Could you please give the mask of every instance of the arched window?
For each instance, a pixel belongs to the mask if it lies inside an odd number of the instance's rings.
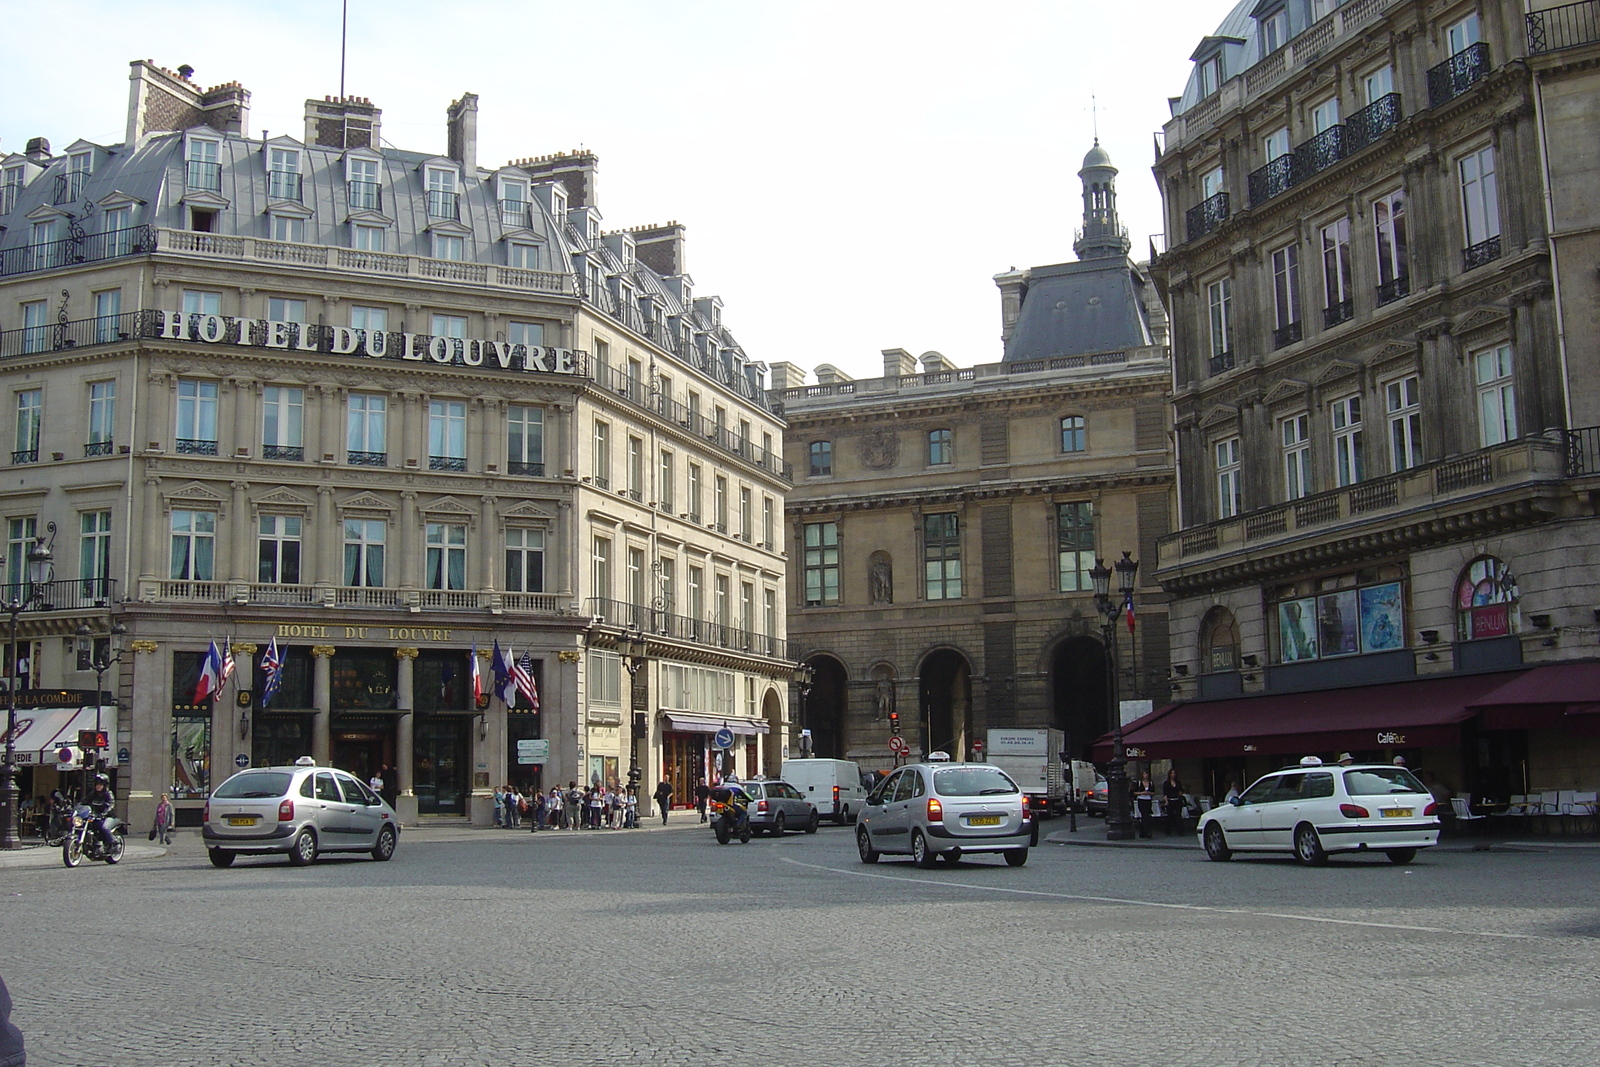
[[[1506,636],[1520,631],[1519,591],[1515,577],[1506,563],[1492,556],[1484,556],[1476,559],[1463,571],[1456,585],[1455,603],[1458,639],[1465,641]]]
[[[1231,611],[1222,607],[1214,607],[1207,613],[1200,628],[1201,674],[1208,674],[1236,671],[1239,667],[1239,633],[1237,621]]]

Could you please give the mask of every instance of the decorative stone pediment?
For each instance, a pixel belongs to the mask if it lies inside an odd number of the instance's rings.
[[[1296,379],[1283,379],[1277,383],[1268,391],[1263,399],[1266,405],[1272,406],[1291,401],[1303,401],[1311,388],[1310,383]]]
[[[194,207],[211,210],[224,210],[229,206],[230,200],[216,193],[204,190],[192,189],[187,189],[179,203]]]
[[[253,505],[258,512],[262,510],[285,510],[308,511],[312,506],[312,501],[285,487],[279,487],[253,500]]]
[[[371,493],[360,493],[340,505],[342,511],[360,511],[392,513],[395,509],[393,504]]]
[[[346,223],[357,223],[369,225],[389,227],[394,225],[394,219],[380,212],[368,210],[352,210],[345,219]]]
[[[546,523],[554,521],[554,516],[547,510],[531,502],[526,501],[502,512],[502,518],[508,521],[513,521],[525,523]]]
[[[1479,306],[1456,319],[1452,323],[1451,332],[1457,336],[1464,335],[1492,327],[1502,327],[1509,319],[1508,313],[1504,308]]]
[[[1202,429],[1210,430],[1218,427],[1238,424],[1239,418],[1239,411],[1237,407],[1230,405],[1216,405],[1206,411],[1200,420],[1199,424]]]
[[[1358,375],[1362,369],[1360,365],[1351,361],[1340,359],[1330,361],[1320,369],[1314,380],[1314,384],[1319,387],[1325,386]]]
[[[226,498],[222,493],[199,481],[191,481],[163,492],[164,499],[168,507],[177,506],[193,506],[207,508],[217,508],[225,502]]]
[[[120,190],[115,190],[103,197],[96,203],[96,207],[103,211],[124,207],[132,207],[144,205],[146,201]]]
[[[441,497],[422,506],[419,510],[428,516],[462,519],[469,519],[476,516],[477,512],[451,497]]]
[[[1416,361],[1420,345],[1413,341],[1391,340],[1384,344],[1374,357],[1373,362],[1378,364],[1400,361]]]

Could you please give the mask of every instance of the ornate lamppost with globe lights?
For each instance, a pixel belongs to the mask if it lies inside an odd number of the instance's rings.
[[[17,818],[19,792],[16,781],[17,772],[15,742],[17,721],[16,692],[20,676],[18,669],[18,617],[24,610],[37,605],[53,575],[53,554],[51,548],[56,528],[53,522],[48,524],[49,538],[37,538],[27,557],[27,584],[22,590],[13,585],[9,590],[11,594],[4,608],[10,618],[9,638],[11,674],[7,688],[7,724],[4,749],[4,764],[0,772],[0,849],[16,849],[21,845]],[[0,568],[4,568],[5,560],[0,556]]]
[[[1113,755],[1106,774],[1108,807],[1106,823],[1108,840],[1129,840],[1134,833],[1118,692],[1117,640],[1116,627],[1120,619],[1131,616],[1138,562],[1131,559],[1131,553],[1125,550],[1114,566],[1118,582],[1117,595],[1112,595],[1110,581],[1113,571],[1099,558],[1090,572],[1096,607],[1104,620],[1102,630],[1107,659],[1107,694],[1113,734]]]

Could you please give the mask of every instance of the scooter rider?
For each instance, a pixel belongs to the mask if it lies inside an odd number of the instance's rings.
[[[94,779],[94,787],[85,801],[93,813],[93,827],[97,836],[108,851],[116,848],[113,835],[106,824],[106,818],[114,809],[115,799],[109,788],[109,778],[104,774],[97,774]]]

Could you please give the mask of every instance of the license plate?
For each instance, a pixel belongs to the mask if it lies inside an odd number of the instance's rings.
[[[972,816],[968,818],[967,823],[970,826],[997,826],[1001,824],[1001,817],[997,815],[983,815],[981,816]]]
[[[1414,809],[1410,808],[1392,808],[1382,810],[1382,817],[1387,818],[1408,818],[1412,816]]]
[[[258,820],[258,816],[231,816],[226,819],[228,825],[233,826],[253,826],[257,824]]]

